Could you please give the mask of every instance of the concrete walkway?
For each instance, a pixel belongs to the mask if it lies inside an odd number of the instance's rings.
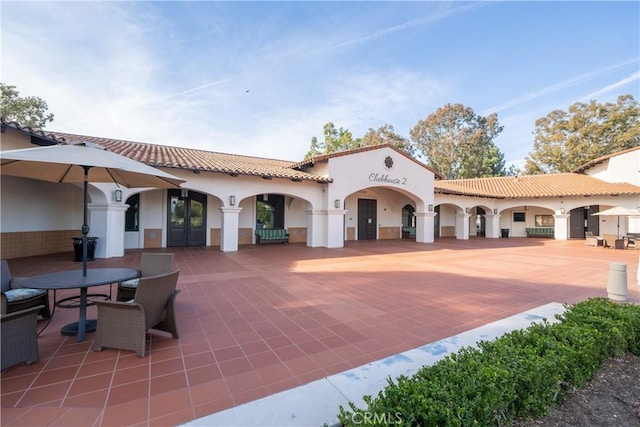
[[[189,427],[230,426],[295,426],[299,427],[329,425],[340,425],[337,417],[339,405],[349,409],[348,403],[352,402],[362,409],[366,407],[362,397],[366,395],[375,395],[387,385],[387,379],[413,375],[420,367],[433,364],[447,355],[458,352],[462,347],[473,346],[479,342],[492,340],[508,332],[518,329],[523,329],[531,324],[546,319],[550,322],[555,321],[555,315],[564,312],[563,304],[551,303],[465,332],[340,373],[326,377],[296,388],[285,391],[184,424]]]

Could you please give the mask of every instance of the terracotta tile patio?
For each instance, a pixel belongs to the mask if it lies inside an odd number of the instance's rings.
[[[61,326],[77,319],[77,310],[57,308],[52,322],[39,339],[40,363],[28,366],[16,366],[1,373],[2,426],[60,425],[64,426],[175,425],[398,353],[551,302],[572,303],[594,296],[605,296],[610,261],[627,263],[629,300],[640,303],[640,287],[636,283],[639,251],[586,247],[583,240],[563,241],[530,238],[476,239],[465,241],[444,238],[429,246],[406,240],[348,242],[343,249],[308,248],[298,244],[241,247],[237,253],[222,253],[216,248],[173,248],[180,271],[177,313],[181,338],[175,341],[157,332],[148,336],[148,357],[140,358],[131,352],[107,349],[101,352],[90,352],[93,333],[83,343],[59,334]],[[16,276],[79,268],[69,253],[10,260],[11,271]],[[137,267],[141,251],[128,251],[124,257],[90,262],[89,267]],[[95,307],[89,307],[89,317],[95,317]]]

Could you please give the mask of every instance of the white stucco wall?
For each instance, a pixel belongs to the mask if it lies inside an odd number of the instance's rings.
[[[434,173],[430,170],[392,149],[386,147],[377,149],[363,151],[343,156],[337,156],[329,159],[327,171],[334,182],[328,185],[323,195],[325,208],[331,211],[344,209],[342,221],[338,222],[332,215],[326,218],[332,225],[326,225],[328,235],[334,235],[334,241],[338,239],[337,232],[331,229],[337,224],[343,225],[339,238],[344,239],[347,235],[348,228],[352,227],[356,229],[356,239],[358,226],[357,199],[369,199],[376,200],[377,210],[377,234],[379,238],[380,227],[402,227],[402,207],[409,203],[415,208],[417,219],[417,241],[433,241],[433,217],[428,218],[428,226],[424,216],[429,204],[433,204],[434,197],[433,190]],[[394,162],[390,168],[384,163],[388,157]],[[342,207],[336,209],[334,203],[337,199]],[[401,237],[400,230],[397,237]],[[312,173],[318,173],[317,169]]]
[[[640,186],[640,149],[632,151],[615,156],[600,164],[594,166],[585,171],[585,174],[590,175],[602,180],[610,182],[627,182],[635,185]],[[631,218],[620,219],[624,226],[624,232],[636,233],[640,233],[640,218]],[[640,207],[640,196],[630,201],[628,199],[625,204],[615,204],[615,206],[623,206],[631,208],[636,208]],[[615,233],[611,231],[611,222],[603,217],[600,221],[601,233],[604,228],[606,233]],[[617,230],[617,220],[615,229]]]
[[[417,203],[416,210],[424,213],[426,205],[432,204],[434,199],[433,190],[434,176],[433,172],[389,148],[361,152],[348,156],[340,156],[330,159],[328,171],[334,181],[328,188],[326,196],[327,206],[333,206],[334,200],[344,200],[347,196],[360,190],[375,187],[389,188],[402,193],[413,199]],[[384,161],[388,157],[392,157],[394,164],[390,169],[386,169]]]
[[[590,175],[599,179],[610,182],[626,182],[640,186],[640,149],[629,152],[612,157],[606,161],[591,168],[585,171],[585,174]]]
[[[32,148],[36,146],[31,143],[31,138],[28,134],[16,130],[11,128],[7,128],[6,131],[0,134],[0,150],[11,150],[15,149]]]
[[[159,228],[163,230],[162,241],[162,245],[166,247],[166,190],[151,190],[140,193],[139,229],[139,248],[144,248],[144,229],[157,229]]]
[[[2,196],[0,200],[0,224],[2,232],[15,232],[77,229],[80,234],[83,218],[83,192],[81,187],[71,184],[59,184],[7,176],[2,178],[0,182]]]

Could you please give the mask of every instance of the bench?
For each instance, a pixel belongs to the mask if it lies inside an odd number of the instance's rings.
[[[552,227],[536,227],[532,228],[526,228],[527,237],[546,237],[553,238],[554,236],[554,228]]]
[[[256,237],[256,244],[269,243],[289,243],[289,235],[285,229],[266,229],[256,229],[255,233]]]

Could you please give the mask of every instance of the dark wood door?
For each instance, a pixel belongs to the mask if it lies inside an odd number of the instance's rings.
[[[571,238],[585,238],[585,230],[586,226],[585,221],[585,209],[581,207],[570,210],[569,225],[570,229],[569,236]]]
[[[173,190],[168,190],[168,223],[167,246],[202,246],[206,245],[206,195],[204,194],[189,191],[186,197],[181,197],[181,190]]]
[[[373,199],[358,199],[358,240],[375,240],[377,237],[377,200]]]

